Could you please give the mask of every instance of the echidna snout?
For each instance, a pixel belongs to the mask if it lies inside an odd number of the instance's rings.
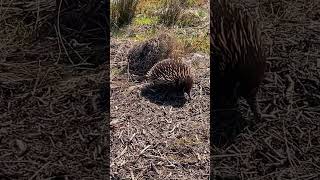
[[[187,93],[188,96],[190,100],[192,99],[191,96],[191,91],[193,84],[193,78],[191,76],[187,76],[183,81],[182,88],[183,86],[183,93]]]

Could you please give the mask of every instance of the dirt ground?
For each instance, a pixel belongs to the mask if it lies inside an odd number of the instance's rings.
[[[131,39],[129,34],[142,34],[153,26],[148,26],[140,27],[130,26],[125,30],[127,34],[119,38],[117,36],[111,37],[110,58],[111,80],[110,78],[111,94],[110,104],[111,106],[111,175],[113,179],[208,179],[210,166],[209,157],[210,152],[209,147],[210,96],[210,62],[208,53],[197,51],[187,53],[182,56],[184,61],[194,68],[196,72],[195,82],[191,93],[192,99],[189,103],[186,99],[172,96],[168,98],[147,88],[145,78],[142,82],[136,80],[133,76],[126,68],[128,61],[127,56],[130,49],[140,43]],[[209,33],[208,20],[200,24],[205,28],[191,27],[167,28],[157,24],[156,32],[162,32],[162,29],[174,35],[181,34],[190,34],[188,38],[200,32]],[[205,7],[201,7],[204,11],[208,12],[208,3]],[[192,7],[190,11],[197,11],[197,9]]]
[[[209,125],[210,111],[209,107],[210,97],[209,79],[210,75],[209,62],[209,56],[204,54],[190,54],[187,58],[189,63],[198,62],[197,71],[199,72],[192,93],[192,102],[187,102],[182,99],[161,100],[153,93],[143,91],[144,83],[134,82],[128,81],[127,73],[120,76],[111,77],[111,154],[111,173],[114,178],[127,179],[205,179],[209,176]],[[129,43],[125,41],[121,42],[111,39],[111,68],[123,65],[127,63],[126,54],[130,48]]]
[[[120,37],[116,35],[112,35],[110,49],[110,61],[111,77],[110,82],[111,90],[110,109],[111,123],[111,173],[112,179],[207,179],[209,176],[209,130],[210,108],[210,63],[208,53],[197,51],[188,52],[182,56],[184,61],[194,68],[193,70],[197,72],[194,86],[191,93],[192,99],[189,103],[185,98],[180,98],[172,96],[168,98],[147,88],[145,79],[138,81],[126,68],[128,61],[127,56],[130,49],[141,42],[132,40],[132,36],[140,36],[149,38],[148,35],[149,29],[153,28],[157,33],[165,31],[173,35],[183,35],[190,39],[196,35],[209,33],[208,21],[204,20],[201,25],[204,28],[194,27],[179,27],[170,28],[164,27],[159,24],[153,26],[147,25],[141,26],[131,25],[123,30],[125,33]],[[200,7],[200,11],[207,13],[204,18],[208,19],[208,4]],[[195,12],[199,11],[199,7],[187,9],[191,12]],[[200,42],[201,45],[207,42]],[[153,36],[157,36],[156,32]]]

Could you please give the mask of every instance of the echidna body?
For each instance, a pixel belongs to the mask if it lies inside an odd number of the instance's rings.
[[[223,108],[237,104],[239,97],[244,97],[247,101],[256,118],[260,119],[261,115],[260,110],[256,98],[259,86],[264,77],[266,62],[261,43],[260,34],[254,21],[245,13],[239,9],[233,7],[228,0],[215,0],[211,8],[211,25],[212,29],[211,40],[211,57],[213,58],[214,78],[214,89],[216,96],[215,103],[218,108]]]
[[[146,74],[154,64],[164,59],[170,58],[172,54],[173,46],[173,39],[170,35],[166,33],[163,33],[158,36],[154,38],[152,38],[136,46],[130,50],[128,57],[129,63],[128,61],[130,73],[141,76],[146,75]]]
[[[163,86],[164,88],[168,88],[177,90],[179,92],[187,93],[190,99],[191,99],[191,95],[190,94],[194,81],[194,76],[192,75],[191,68],[186,64],[181,61],[169,59],[166,59],[159,62],[153,66],[147,74],[148,80],[153,83],[151,84]]]

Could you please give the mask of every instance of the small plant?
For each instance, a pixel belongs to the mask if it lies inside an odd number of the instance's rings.
[[[204,18],[206,16],[206,12],[203,10],[199,10],[197,14],[198,14],[199,17]]]
[[[111,22],[112,27],[115,27],[120,28],[126,25],[130,24],[135,15],[137,5],[139,1],[140,0],[111,0]]]
[[[145,25],[149,25],[149,26],[157,24],[157,18],[153,17],[139,16],[140,17],[136,17],[134,20],[134,25],[142,26]]]
[[[180,0],[165,0],[163,4],[163,8],[161,13],[160,14],[159,18],[159,22],[162,23],[167,26],[171,26],[175,25],[178,20],[180,15],[182,11],[181,8],[181,4]]]
[[[179,19],[177,24],[182,27],[195,27],[200,25],[202,21],[201,17],[196,13],[191,11],[187,11],[183,13],[182,13]]]

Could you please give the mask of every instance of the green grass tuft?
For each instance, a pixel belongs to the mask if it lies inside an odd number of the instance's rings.
[[[141,15],[143,16],[136,17],[133,22],[133,24],[138,26],[149,25],[156,25],[158,21],[158,18],[156,17],[148,17]]]

